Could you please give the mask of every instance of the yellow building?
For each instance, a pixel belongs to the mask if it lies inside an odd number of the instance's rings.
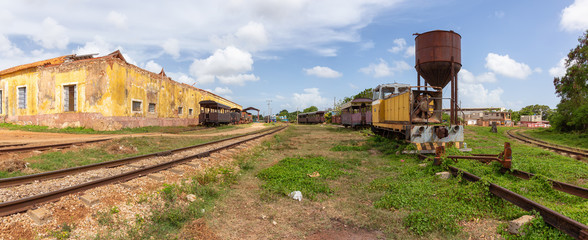
[[[158,74],[153,73],[126,62],[119,50],[108,55],[94,58],[90,55],[68,55],[14,67],[0,71],[0,121],[26,125],[40,125],[59,128],[68,127],[85,127],[100,130],[114,130],[128,127],[157,126],[185,126],[198,124],[199,102],[203,100],[213,100],[230,107],[242,109],[240,105],[207,91],[185,84],[177,82],[166,76],[163,70]]]

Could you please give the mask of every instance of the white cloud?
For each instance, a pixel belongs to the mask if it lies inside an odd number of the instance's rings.
[[[215,51],[213,55],[205,59],[195,59],[190,68],[190,73],[197,78],[197,81],[201,84],[213,83],[216,77],[222,82],[220,83],[244,85],[245,81],[257,81],[259,78],[252,74],[244,74],[252,70],[253,60],[251,55],[249,52],[243,51],[233,46],[230,46],[224,49],[219,49]]]
[[[17,47],[7,38],[3,35],[0,34],[0,56],[7,57],[13,57],[18,56],[23,54],[22,50]]]
[[[461,69],[459,73],[458,73],[460,81],[462,82],[471,83],[492,83],[497,82],[497,80],[495,74],[491,72],[487,72],[476,76],[472,73],[465,69]]]
[[[178,58],[180,55],[180,48],[178,39],[170,38],[163,43],[162,47],[166,53],[170,55],[175,58]]]
[[[279,100],[283,100],[286,98],[283,96],[279,95],[275,95],[275,98]]]
[[[489,53],[486,58],[486,68],[487,68],[497,73],[505,76],[514,78],[523,79],[527,78],[532,72],[531,68],[526,64],[517,62],[509,57],[509,55],[504,55],[504,56],[493,53]]]
[[[61,25],[54,19],[50,17],[46,17],[43,21],[41,25],[42,27],[39,32],[33,33],[33,40],[45,48],[50,49],[56,48],[59,49],[65,49],[69,42],[69,38],[66,32],[66,28]]]
[[[375,43],[374,42],[370,40],[370,41],[365,42],[360,44],[360,50],[366,50],[371,49],[375,47]]]
[[[477,83],[460,83],[459,90],[460,100],[468,105],[467,107],[476,107],[505,106],[501,98],[504,91],[499,87],[495,89],[491,90],[486,89],[483,84]]]
[[[312,75],[323,78],[337,78],[342,76],[342,74],[329,68],[329,67],[316,66],[310,69],[303,69],[307,75]]]
[[[467,106],[462,107],[477,107],[504,106],[501,98],[504,91],[500,87],[489,91],[484,85],[484,83],[495,83],[497,80],[493,72],[488,72],[477,75],[475,75],[466,69],[461,69],[459,73],[459,95],[461,102],[466,103]]]
[[[562,10],[562,17],[560,22],[560,26],[567,31],[585,31],[588,27],[588,0],[575,0],[574,3]]]
[[[264,47],[268,44],[269,40],[264,25],[260,23],[256,22],[249,22],[248,24],[240,28],[235,34],[235,35],[241,44],[246,49],[253,51]]]
[[[318,54],[321,56],[329,57],[333,57],[337,56],[337,51],[339,51],[335,48],[320,48],[322,49],[317,49],[316,52]]]
[[[565,57],[561,59],[560,60],[556,66],[549,69],[549,72],[551,76],[556,77],[561,77],[565,75],[567,70],[565,65],[567,58],[568,57]]]
[[[10,38],[14,36],[24,36],[37,42],[46,49],[63,49],[73,42],[75,47],[90,41],[98,33],[115,46],[123,46],[129,50],[138,62],[146,62],[159,56],[153,53],[153,49],[158,48],[171,37],[178,40],[182,56],[188,58],[199,58],[200,54],[226,48],[231,45],[251,53],[296,50],[304,50],[324,56],[337,56],[340,43],[361,43],[361,31],[378,16],[398,7],[403,0],[368,0],[350,1],[328,0],[315,1],[307,0],[265,0],[183,1],[177,4],[160,4],[156,7],[134,1],[119,1],[105,0],[103,5],[82,1],[74,4],[66,0],[57,0],[50,2],[36,1],[12,1],[0,4],[0,33]],[[211,36],[220,36],[222,45],[211,40]],[[177,51],[167,48],[166,52],[175,58]],[[44,25],[40,24],[46,16],[51,16]],[[17,44],[21,49],[25,47]]]
[[[109,43],[104,40],[105,39],[99,36],[95,36],[93,41],[86,42],[84,46],[75,50],[75,53],[80,55],[87,54],[97,54],[104,55],[114,51],[114,47]]]
[[[120,29],[126,29],[127,27],[127,22],[126,24],[127,19],[127,16],[121,13],[115,11],[111,11],[108,15],[107,17],[107,21],[114,25],[116,27]]]
[[[352,83],[349,83],[349,87],[352,89],[358,89],[358,87]]]
[[[144,69],[145,69],[151,72],[156,73],[160,73],[161,69],[162,71],[162,66],[158,64],[152,60],[150,60],[145,64]]]
[[[179,72],[166,72],[167,75],[175,81],[182,83],[189,84],[187,85],[192,85],[196,82],[194,79],[187,75],[183,73]]]
[[[216,76],[221,83],[229,85],[233,85],[233,84],[242,86],[245,85],[245,82],[251,82],[258,81],[260,77],[258,77],[253,74],[235,74],[233,75],[222,75]]]
[[[406,44],[407,44],[405,39],[401,38],[393,40],[393,43],[396,45],[390,49],[388,49],[389,52],[394,53],[398,53],[405,49]]]
[[[390,76],[394,74],[394,72],[400,72],[402,71],[411,69],[410,65],[404,61],[395,61],[393,62],[394,66],[389,66],[387,61],[383,60],[384,59],[379,59],[379,63],[372,63],[368,66],[360,69],[359,71],[367,75],[371,75],[374,77],[378,78],[383,77]]]
[[[414,45],[408,46],[406,40],[402,38],[397,39],[393,40],[394,46],[391,48],[387,50],[393,54],[397,54],[402,52],[405,58],[411,57],[415,55],[415,47]]]
[[[223,95],[232,94],[232,90],[227,87],[224,88],[220,87],[216,87],[212,92],[219,95]]]
[[[407,47],[405,51],[404,57],[410,57],[415,56],[415,46],[413,45],[408,47]]]
[[[294,104],[302,110],[311,106],[315,106],[319,108],[319,110],[326,108],[327,104],[329,104],[329,103],[328,99],[322,97],[318,88],[307,88],[303,90],[303,93],[293,93],[293,100]]]

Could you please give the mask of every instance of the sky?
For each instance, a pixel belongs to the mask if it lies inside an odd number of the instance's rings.
[[[70,54],[97,54],[101,56],[119,49],[129,63],[156,73],[163,69],[172,79],[214,92],[243,106],[259,108],[264,115],[285,109],[290,112],[316,106],[323,111],[340,100],[381,84],[398,82],[416,85],[416,78],[413,34],[436,30],[453,30],[462,36],[462,68],[458,75],[460,107],[502,107],[516,111],[528,105],[540,104],[555,108],[559,101],[554,91],[553,78],[565,74],[564,62],[568,52],[578,44],[578,39],[588,28],[588,0],[523,0],[517,1],[495,0],[214,0],[126,1],[54,0],[0,0],[0,69]],[[449,84],[444,90],[444,96],[449,96]]]

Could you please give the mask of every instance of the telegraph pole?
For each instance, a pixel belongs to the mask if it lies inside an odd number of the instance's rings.
[[[268,118],[267,122],[269,123],[270,121],[271,110],[270,105],[272,101],[273,100],[266,100],[268,105]]]

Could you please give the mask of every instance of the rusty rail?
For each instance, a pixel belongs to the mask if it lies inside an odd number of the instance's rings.
[[[74,145],[85,144],[99,142],[110,140],[113,138],[105,138],[103,139],[92,140],[66,143],[53,144],[34,146],[29,146],[14,148],[10,148],[0,149],[0,153],[17,152],[23,151],[27,151],[41,149],[45,149],[63,147]]]
[[[539,212],[545,222],[576,239],[588,240],[588,226],[585,225],[577,221],[563,215],[535,202],[507,189],[492,183],[490,183],[489,190],[491,193],[518,206],[527,211],[535,210]],[[453,176],[461,175],[465,179],[472,182],[480,181],[480,177],[451,166],[448,167]],[[528,176],[533,176],[532,174],[514,170],[518,173]],[[421,159],[429,159],[426,155],[420,154],[417,156]],[[567,184],[564,183],[562,186]]]
[[[518,206],[527,211],[535,210],[535,211],[539,212],[545,222],[576,239],[580,239],[584,240],[588,239],[588,226],[581,223],[544,206],[507,189],[492,183],[490,183],[489,190],[493,194],[506,200]],[[480,180],[480,177],[451,166],[448,167],[453,176],[461,175],[465,179],[472,182],[476,182]]]
[[[132,171],[109,177],[104,178],[51,192],[29,197],[7,202],[0,203],[0,216],[5,216],[16,213],[25,211],[39,205],[40,204],[58,200],[60,197],[97,187],[114,183],[127,181],[131,179],[140,177],[150,173],[157,172],[188,161],[209,156],[212,153],[233,147],[242,143],[262,137],[277,132],[287,127],[279,127],[278,129],[274,128],[260,135],[211,150],[171,161]]]
[[[579,197],[586,198],[588,199],[588,189],[586,188],[581,187],[549,179],[547,179],[551,184],[553,188],[553,189],[571,194]],[[502,168],[501,171],[503,173],[507,172],[512,175],[518,177],[522,179],[527,179],[527,180],[535,176],[534,174],[518,170],[512,169],[508,169]]]
[[[170,155],[174,153],[218,143],[238,138],[263,132],[264,131],[270,131],[273,129],[252,132],[218,140],[181,148],[165,151],[142,155],[104,162],[75,167],[40,173],[22,176],[0,179],[0,188],[24,184],[39,180],[47,180],[87,171],[95,169],[114,167],[134,162],[145,158]]]
[[[588,158],[588,151],[581,149],[570,148],[550,143],[530,137],[525,135],[517,134],[513,133],[513,129],[507,131],[507,134],[512,138],[528,143],[551,149],[556,151],[578,156],[582,158]]]

